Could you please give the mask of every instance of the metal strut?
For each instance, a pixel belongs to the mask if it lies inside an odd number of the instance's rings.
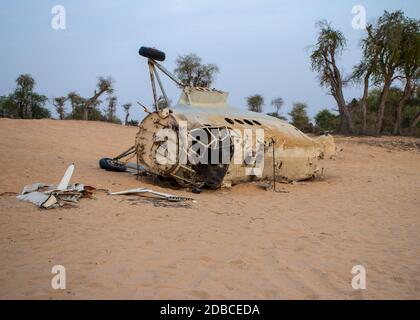
[[[159,75],[156,69],[157,68],[154,68],[154,72],[159,86],[166,102],[167,107],[170,108],[170,102],[167,96],[162,83]]]
[[[150,78],[151,80],[152,89],[154,102],[155,111],[158,111],[158,104],[156,90],[156,86],[154,76],[154,61],[150,59],[148,61]]]
[[[129,155],[134,153],[136,150],[135,151],[135,146],[134,146],[130,147],[130,148],[119,155],[113,158],[112,160],[118,160]]]
[[[168,107],[170,107],[170,103],[165,91],[156,67],[166,75],[172,80],[179,86],[185,88],[186,86],[185,84],[180,81],[177,77],[153,59],[148,59],[149,71],[152,87],[154,103],[155,107],[155,111],[159,111],[158,99],[156,89],[155,77],[157,81],[160,89],[166,101]]]
[[[179,86],[182,87],[186,87],[186,85],[173,74],[167,70],[167,69],[157,62],[155,61],[153,61],[155,66],[158,68],[166,75],[172,80]]]
[[[275,192],[282,193],[286,193],[286,191],[282,190],[277,190],[276,187],[276,170],[275,153],[275,144],[276,142],[272,136],[271,138],[271,144],[273,149],[272,153],[273,159],[273,191]]]

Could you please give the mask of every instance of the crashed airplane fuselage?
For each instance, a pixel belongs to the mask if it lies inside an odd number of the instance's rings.
[[[182,186],[204,186],[215,188],[256,180],[272,178],[289,181],[310,179],[322,173],[320,162],[324,154],[324,143],[309,137],[292,125],[277,118],[259,113],[237,109],[227,104],[228,93],[218,90],[185,85],[155,60],[164,61],[164,53],[155,49],[142,47],[139,54],[147,57],[152,85],[155,109],[146,116],[140,123],[133,150],[137,157],[137,161],[151,173],[165,177],[173,178]],[[176,106],[170,106],[159,76],[157,69],[163,72],[181,88],[181,95]],[[164,108],[160,108],[156,90],[156,79],[166,103]],[[333,139],[324,137],[323,141]]]
[[[157,67],[177,83],[182,89],[181,96],[177,104],[173,107],[158,108],[146,116],[140,124],[135,143],[135,148],[139,163],[155,174],[176,179],[181,185],[205,185],[212,188],[260,179],[274,177],[284,180],[302,180],[314,177],[321,173],[320,161],[324,154],[323,144],[309,137],[292,125],[277,118],[259,113],[237,109],[227,104],[228,93],[214,89],[193,87],[183,84],[147,54],[148,48],[141,48],[140,54],[149,58],[149,64],[155,105],[159,105],[156,98],[154,79],[156,76],[164,97],[168,101],[155,67]]]
[[[136,148],[139,162],[152,172],[159,175],[175,178],[182,185],[204,184],[212,188],[272,177],[275,169],[277,179],[290,180],[304,180],[318,175],[321,171],[319,162],[323,155],[322,145],[285,121],[267,115],[236,109],[226,104],[227,93],[208,89],[187,87],[183,89],[180,100],[175,107],[150,113],[141,123],[136,139]],[[223,151],[227,155],[223,158]]]

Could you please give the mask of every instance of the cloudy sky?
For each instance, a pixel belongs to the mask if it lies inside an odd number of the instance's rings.
[[[391,11],[401,9],[410,17],[420,18],[420,4],[418,0],[391,0],[381,1],[353,0],[260,1],[239,0],[235,1],[165,0],[144,1],[136,0],[63,0],[57,1],[1,0],[0,5],[0,95],[10,93],[15,87],[14,79],[21,73],[30,73],[37,82],[37,91],[51,97],[64,95],[73,90],[86,97],[93,93],[98,76],[112,76],[116,81],[116,93],[120,104],[139,101],[150,105],[152,99],[146,61],[137,54],[139,46],[153,46],[166,52],[167,59],[164,64],[170,70],[174,70],[174,61],[179,54],[196,53],[206,62],[217,64],[220,69],[214,87],[230,92],[230,104],[242,108],[246,108],[245,99],[250,94],[261,93],[266,101],[264,112],[272,111],[268,102],[279,95],[285,100],[284,115],[289,111],[293,102],[300,101],[308,104],[311,117],[322,108],[335,108],[334,102],[325,89],[319,87],[316,77],[310,70],[309,57],[310,45],[314,44],[316,37],[315,23],[319,20],[326,19],[343,32],[348,40],[348,46],[339,63],[345,75],[360,58],[360,41],[365,31],[352,29],[352,6],[361,5],[365,6],[367,22],[372,22],[386,10]],[[63,5],[66,10],[66,30],[55,30],[51,27],[52,9],[56,5]],[[361,88],[353,87],[345,91],[347,101],[360,96]],[[173,101],[177,101],[179,93],[177,88],[166,80],[169,95]],[[134,107],[133,118],[140,119],[143,115],[139,107]],[[120,108],[118,116],[123,117],[123,112]]]

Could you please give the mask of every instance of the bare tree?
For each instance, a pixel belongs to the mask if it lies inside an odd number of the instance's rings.
[[[271,106],[273,106],[275,110],[275,116],[278,117],[280,116],[280,110],[284,103],[284,100],[280,97],[276,98],[271,101]]]
[[[107,78],[99,77],[97,86],[97,90],[94,91],[94,95],[90,98],[89,98],[85,101],[84,110],[84,120],[88,120],[89,114],[89,110],[94,106],[96,102],[102,94],[106,93],[111,94],[114,92],[113,86],[114,80],[110,77]]]
[[[336,60],[341,54],[346,45],[346,40],[343,34],[338,30],[333,29],[330,23],[325,21],[321,21],[316,24],[320,29],[316,45],[313,48],[311,55],[311,64],[312,70],[318,73],[321,86],[329,88],[331,94],[336,101],[340,115],[341,127],[341,131],[352,133],[354,132],[354,128],[350,113],[347,107],[343,93],[343,88],[345,83],[337,66]]]
[[[129,114],[130,110],[130,109],[132,105],[132,103],[127,103],[123,105],[124,110],[125,110],[126,115],[125,116],[125,126],[129,125],[128,124],[128,120],[130,113]]]

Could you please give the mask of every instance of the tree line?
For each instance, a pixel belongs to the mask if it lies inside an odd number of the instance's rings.
[[[361,40],[362,58],[349,75],[343,75],[338,62],[342,52],[346,49],[346,38],[342,32],[333,28],[330,23],[323,21],[317,22],[318,34],[316,42],[311,48],[310,59],[312,71],[316,73],[321,87],[325,87],[336,102],[336,107],[332,111],[326,108],[319,111],[312,121],[307,113],[307,105],[301,102],[293,103],[292,109],[288,114],[293,125],[306,132],[321,132],[330,131],[346,134],[372,135],[387,134],[418,134],[420,122],[420,92],[419,88],[420,62],[420,20],[406,17],[402,11],[386,12],[375,23],[366,25],[366,36]],[[193,54],[178,57],[175,72],[182,81],[190,85],[210,87],[219,69],[215,64],[204,65],[201,59]],[[248,109],[255,112],[263,112],[264,98],[261,94],[247,96],[246,101]],[[286,120],[281,111],[284,102],[281,97],[276,97],[269,102],[274,111],[266,113],[271,116]],[[346,99],[342,89],[351,85],[361,85],[363,89],[363,96]]]
[[[338,130],[343,133],[358,134],[371,134],[378,135],[384,133],[390,134],[415,133],[420,120],[419,96],[420,54],[420,20],[409,18],[401,10],[393,12],[385,12],[375,23],[366,25],[366,36],[361,39],[362,59],[353,69],[352,73],[345,77],[341,72],[338,63],[341,53],[346,47],[346,38],[342,32],[333,28],[331,24],[325,21],[321,21],[316,25],[319,29],[317,41],[313,47],[310,58],[312,70],[317,73],[320,85],[326,88],[336,101],[340,121]],[[353,84],[360,84],[364,87],[362,97],[351,99],[349,104],[344,96],[343,87]],[[386,123],[392,118],[393,124]],[[402,88],[397,87],[402,82]]]
[[[36,82],[32,76],[28,74],[21,74],[16,80],[16,87],[14,91],[8,95],[0,96],[0,116],[7,117],[25,119],[31,119],[52,118],[51,112],[46,106],[47,102],[51,101],[60,120],[82,120],[105,121],[113,123],[122,124],[122,122],[116,115],[118,100],[114,94],[114,80],[110,77],[99,77],[96,88],[91,96],[87,97],[83,97],[75,91],[71,91],[67,95],[55,97],[48,99],[47,96],[40,94],[35,91]],[[136,125],[139,123],[134,120],[129,120],[131,103],[126,103],[121,106],[125,112],[125,125]],[[104,109],[99,109],[103,103],[105,104]],[[99,98],[105,97],[105,103]]]
[[[389,12],[385,11],[374,24],[367,24],[365,37],[361,41],[362,58],[360,62],[352,68],[352,73],[343,75],[339,65],[340,56],[346,48],[346,38],[342,32],[333,28],[330,23],[323,21],[317,22],[318,34],[315,45],[311,46],[310,58],[311,70],[316,73],[321,87],[326,88],[337,104],[333,111],[326,108],[318,112],[312,121],[307,113],[307,105],[301,102],[294,103],[292,109],[288,114],[293,125],[306,132],[316,132],[331,131],[346,134],[395,134],[418,134],[420,122],[420,91],[419,87],[420,63],[420,20],[406,17],[402,11]],[[52,98],[52,102],[60,119],[75,119],[109,121],[115,123],[121,123],[116,114],[117,98],[114,94],[114,79],[100,77],[92,96],[85,98],[73,91],[64,96]],[[5,114],[13,117],[27,119],[52,117],[45,105],[49,99],[45,96],[34,92],[35,80],[29,75],[20,75],[16,81],[17,87],[13,93],[0,97],[0,115]],[[201,58],[194,54],[178,55],[174,72],[183,83],[191,86],[211,87],[219,70],[216,64],[204,64]],[[258,93],[247,97],[246,102],[248,109],[255,112],[263,112],[264,97]],[[288,120],[282,113],[284,102],[281,97],[276,97],[269,102],[274,111],[266,113],[279,119]],[[346,86],[363,86],[363,96],[346,99],[343,90]],[[125,125],[138,123],[129,119],[131,103],[122,104],[125,114]],[[102,103],[100,98],[106,96],[106,107],[102,110],[98,109]],[[167,104],[161,96],[158,100],[159,107]],[[71,108],[68,113],[66,107],[68,102]]]
[[[287,113],[290,119],[290,123],[302,131],[309,133],[316,133],[314,134],[337,131],[339,120],[339,116],[338,114],[327,109],[320,110],[315,116],[313,120],[310,118],[307,112],[307,104],[300,102],[294,102],[291,111]],[[248,110],[261,113],[263,112],[264,100],[265,100],[263,96],[259,94],[255,94],[247,97],[246,99]],[[267,115],[275,117],[285,121],[287,121],[287,117],[283,115],[282,108],[284,104],[284,100],[280,97],[270,100],[270,105],[275,111],[266,113]]]
[[[362,56],[360,63],[353,67],[352,73],[344,77],[338,63],[341,54],[346,48],[346,38],[342,32],[333,28],[331,24],[325,21],[317,22],[318,34],[316,44],[312,46],[310,57],[312,71],[316,72],[320,85],[328,90],[336,102],[338,114],[325,109],[318,112],[314,118],[314,124],[306,113],[307,106],[299,102],[293,104],[292,110],[289,114],[292,124],[304,131],[333,131],[346,134],[374,135],[385,134],[391,134],[395,135],[406,134],[416,135],[420,122],[420,92],[419,88],[420,64],[420,20],[406,17],[402,11],[386,12],[373,24],[366,25],[366,36],[361,40]],[[248,110],[261,112],[264,104],[264,98],[259,94],[247,97]],[[346,101],[343,91],[345,87],[351,85],[363,85],[363,95]],[[280,98],[276,98],[269,103],[274,107],[275,111],[267,114],[280,118],[286,119],[278,113],[284,101]]]

